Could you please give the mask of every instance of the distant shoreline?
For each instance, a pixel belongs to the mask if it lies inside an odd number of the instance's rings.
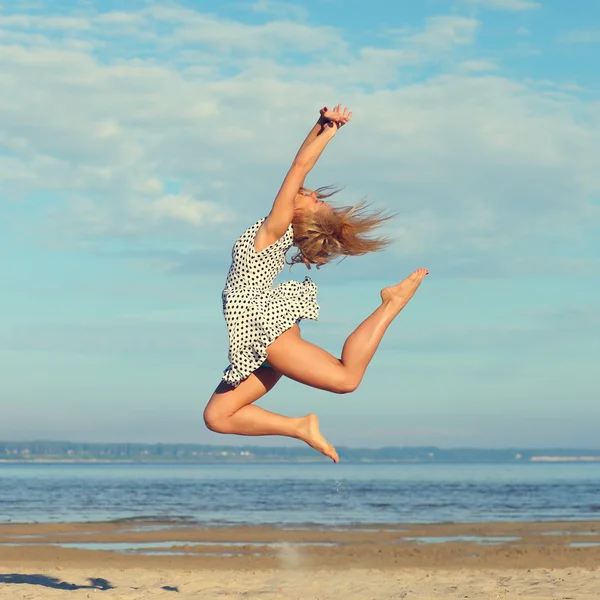
[[[222,464],[311,463],[328,462],[325,458],[306,445],[284,446],[188,444],[184,443],[92,443],[51,440],[0,441],[0,463],[90,463],[105,464],[120,463],[141,464],[148,463],[193,464]],[[571,448],[549,447],[489,449],[483,448],[441,448],[434,446],[395,446],[368,448],[337,446],[338,451],[343,463],[394,464],[501,464],[546,463],[600,463],[600,448]]]
[[[49,458],[20,458],[0,459],[0,464],[127,464],[131,465],[142,464],[186,464],[190,465],[215,464],[234,464],[238,465],[253,464],[320,464],[330,462],[317,456],[313,459],[281,459],[275,458],[235,460],[236,459],[209,460],[161,459],[155,458],[143,460],[123,459],[99,459],[91,458],[87,459]],[[499,460],[474,459],[454,460],[385,459],[352,459],[342,460],[347,464],[424,464],[446,465],[467,464],[520,464],[543,463],[593,463],[600,462],[600,456],[582,456],[578,457],[562,456],[533,456],[525,459]]]

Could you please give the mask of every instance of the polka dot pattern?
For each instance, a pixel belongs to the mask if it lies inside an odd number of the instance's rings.
[[[229,334],[229,366],[224,370],[223,381],[235,387],[257,369],[267,358],[266,348],[280,335],[302,319],[318,320],[319,307],[316,301],[317,287],[309,277],[305,277],[304,282],[288,281],[273,287],[274,281],[285,265],[285,254],[293,244],[293,230],[291,225],[281,238],[260,252],[256,252],[254,245],[255,235],[265,219],[263,218],[246,230],[235,242],[232,252],[232,262],[222,295],[223,311]]]

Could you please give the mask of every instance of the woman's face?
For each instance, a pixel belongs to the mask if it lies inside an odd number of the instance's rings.
[[[329,205],[317,196],[316,192],[307,188],[300,188],[300,189],[295,198],[295,209],[314,211],[332,209]]]

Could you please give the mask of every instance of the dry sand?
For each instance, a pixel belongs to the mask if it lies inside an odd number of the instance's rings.
[[[0,599],[30,599],[91,597],[133,600],[155,597],[222,599],[346,599],[375,600],[393,598],[553,599],[600,600],[600,522],[538,523],[491,523],[471,525],[437,525],[377,526],[337,530],[256,527],[204,528],[169,524],[121,522],[92,524],[0,525]],[[63,547],[65,543],[124,544],[138,550],[123,552]],[[451,539],[442,543],[427,543],[427,538]]]

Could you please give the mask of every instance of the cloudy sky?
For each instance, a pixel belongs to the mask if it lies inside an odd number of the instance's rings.
[[[283,380],[261,405],[288,414],[319,413],[325,433],[338,445],[543,446],[597,446],[600,417],[600,211],[600,4],[582,0],[519,0],[429,0],[418,2],[304,0],[293,4],[274,0],[179,2],[69,0],[0,2],[0,439],[65,439],[94,441],[247,442],[204,431],[201,411],[227,364],[227,339],[219,302],[233,241],[248,225],[265,215],[296,150],[322,106],[343,102],[354,110],[353,122],[340,132],[307,182],[312,187],[332,183],[346,186],[336,202],[350,205],[365,196],[400,215],[386,230],[397,241],[386,252],[310,272],[319,289],[321,321],[303,328],[306,338],[338,354],[346,336],[378,304],[378,290],[423,265],[432,272],[416,297],[391,328],[359,391],[338,397]],[[307,270],[297,266],[283,278],[303,278]]]

